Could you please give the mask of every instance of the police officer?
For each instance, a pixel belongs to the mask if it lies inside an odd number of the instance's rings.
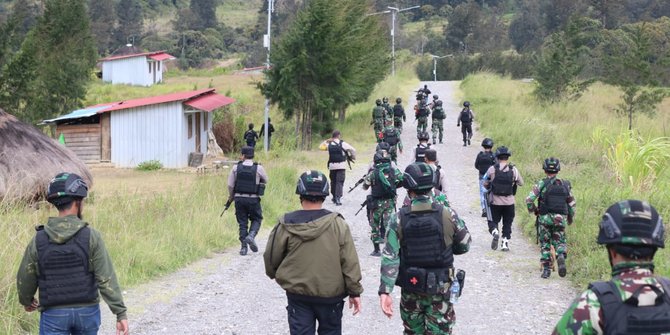
[[[312,170],[304,173],[299,177],[295,193],[299,195],[302,209],[284,214],[270,234],[264,256],[265,270],[268,277],[275,280],[286,292],[289,329],[291,334],[315,334],[317,320],[319,334],[341,334],[344,300],[348,295],[349,309],[353,308],[353,315],[359,314],[361,308],[362,278],[359,261],[349,226],[341,214],[323,209],[322,205],[329,193],[329,186],[325,174]]]
[[[425,151],[429,149],[431,145],[428,142],[430,138],[430,135],[425,131],[418,133],[417,138],[419,141],[415,149],[415,161],[418,162],[425,162]]]
[[[470,102],[466,100],[463,104],[464,107],[460,113],[458,118],[457,127],[460,126],[462,131],[463,139],[463,146],[471,144],[472,130],[472,123],[474,119],[474,112],[470,108]]]
[[[385,246],[382,254],[381,271],[381,278],[379,290],[381,308],[384,314],[390,318],[393,314],[391,294],[395,285],[401,286],[400,314],[403,322],[405,334],[450,334],[455,320],[455,314],[450,298],[449,288],[453,285],[454,277],[453,255],[463,254],[468,251],[471,237],[465,224],[452,209],[433,202],[429,195],[432,191],[435,177],[432,169],[426,163],[412,163],[406,168],[402,182],[412,199],[410,206],[404,207],[390,217]]]
[[[403,122],[406,121],[406,116],[404,108],[402,104],[402,99],[399,97],[396,98],[396,103],[393,107],[393,111],[394,127],[398,128],[401,132],[403,127]]]
[[[111,259],[105,247],[100,233],[82,220],[83,200],[88,194],[88,186],[81,177],[73,173],[60,173],[49,183],[46,199],[58,209],[58,217],[50,217],[46,225],[37,227],[37,233],[26,248],[17,276],[17,288],[19,301],[27,312],[31,312],[37,309],[41,310],[40,325],[40,334],[89,334],[97,333],[100,323],[99,295],[101,295],[117,319],[116,328],[118,334],[128,334],[129,330],[124,302]],[[39,301],[34,298],[35,292],[39,287]]]
[[[613,277],[609,282],[593,282],[570,306],[554,328],[553,335],[591,334],[670,334],[670,280],[654,274],[654,256],[658,248],[664,248],[664,224],[656,209],[647,202],[636,200],[625,200],[614,204],[607,209],[600,223],[597,243],[606,246]]]
[[[565,262],[567,255],[567,247],[565,231],[566,225],[572,224],[575,213],[575,199],[571,192],[571,186],[568,180],[556,178],[561,169],[560,162],[557,158],[551,157],[544,160],[543,167],[546,177],[534,185],[526,200],[529,213],[536,215],[536,222],[537,236],[541,251],[540,261],[543,269],[541,277],[546,279],[550,276],[552,266],[551,249],[553,245],[556,255],[559,276],[564,278],[567,272]],[[538,200],[539,207],[535,205],[535,200]]]
[[[369,123],[374,125],[374,130],[375,138],[378,138],[379,134],[384,126],[384,121],[386,117],[386,109],[382,106],[382,102],[379,98],[375,102],[375,106],[372,112],[372,121]]]
[[[249,247],[253,252],[259,251],[255,241],[255,237],[260,229],[263,217],[260,197],[264,195],[265,185],[268,181],[268,177],[262,165],[253,161],[254,155],[254,148],[246,146],[241,148],[241,160],[234,166],[228,178],[228,188],[230,196],[229,200],[234,198],[235,206],[235,214],[239,227],[239,239],[241,243],[240,255],[246,255]],[[250,226],[247,224],[251,222]]]
[[[370,225],[371,229],[371,239],[374,247],[373,252],[369,255],[378,257],[381,256],[379,245],[383,242],[386,229],[386,225],[391,215],[395,212],[397,195],[396,189],[401,187],[402,173],[397,167],[393,166],[390,155],[381,149],[374,154],[374,168],[364,177],[363,190],[371,189],[371,197],[368,204],[371,215]]]
[[[482,210],[482,217],[487,217],[486,209],[488,205],[486,198],[486,189],[482,187],[483,179],[484,176],[490,167],[496,163],[494,154],[492,150],[494,144],[493,140],[489,138],[485,138],[482,142],[483,151],[480,151],[477,156],[474,165],[478,171],[479,175],[478,179],[480,188],[480,202]]]
[[[343,187],[346,175],[347,160],[351,161],[355,160],[355,148],[348,143],[341,140],[340,137],[341,134],[339,130],[334,130],[331,138],[321,143],[320,147],[325,147],[329,154],[328,167],[330,175],[332,200],[334,204],[338,206],[342,205],[341,200],[343,193]]]
[[[432,135],[432,143],[436,145],[436,139],[440,138],[439,139],[439,144],[443,143],[443,121],[446,117],[446,114],[442,106],[442,100],[435,100],[432,112],[432,121],[431,125]],[[437,99],[437,94],[433,97]]]

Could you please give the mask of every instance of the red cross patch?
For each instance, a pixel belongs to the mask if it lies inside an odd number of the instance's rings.
[[[416,277],[412,277],[410,280],[410,282],[414,285],[416,285],[418,281]]]

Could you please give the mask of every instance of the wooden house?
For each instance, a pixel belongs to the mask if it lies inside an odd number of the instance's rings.
[[[207,149],[208,133],[212,126],[212,111],[232,103],[234,99],[215,93],[215,89],[204,89],[195,91],[177,93],[90,106],[44,122],[55,126],[55,134],[64,138],[67,147],[73,151],[83,160],[89,162],[110,162],[119,167],[134,167],[145,161],[158,160],[167,168],[178,168],[187,166],[190,152],[206,154]]]
[[[148,52],[128,54],[113,55],[100,60],[102,67],[102,81],[114,84],[124,84],[140,86],[150,86],[154,84],[162,82],[165,68],[164,61],[176,58],[162,51],[156,52]]]

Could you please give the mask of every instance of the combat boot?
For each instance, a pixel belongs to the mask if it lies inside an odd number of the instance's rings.
[[[381,256],[380,248],[378,243],[373,243],[374,247],[374,249],[370,256],[379,257]]]
[[[547,279],[550,277],[551,271],[550,266],[547,264],[546,263],[543,267],[543,271],[540,278]]]
[[[240,255],[243,256],[247,255],[248,250],[247,249],[247,244],[243,242],[241,245],[241,248],[239,252]]]
[[[498,246],[499,236],[498,230],[497,228],[493,230],[491,234],[492,234],[493,238],[491,244],[491,249],[493,250],[497,250]]]
[[[485,209],[482,209],[482,212],[481,217],[487,217],[487,214]]]
[[[462,141],[464,142],[463,146],[465,147],[467,144],[467,140]]]
[[[246,242],[246,243],[253,252],[257,252],[258,251],[258,247],[256,243],[254,238],[257,233],[254,231],[250,231],[248,235],[245,238],[244,242]]]
[[[435,145],[436,143],[436,141],[433,137],[432,144]]]
[[[342,205],[341,201],[341,197],[337,197],[336,196],[335,201],[336,206],[340,206]]]
[[[560,254],[557,258],[558,269],[558,273],[560,277],[565,277],[567,273],[565,262],[565,256],[564,254]]]

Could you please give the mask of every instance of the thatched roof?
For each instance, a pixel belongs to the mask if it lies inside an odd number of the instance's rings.
[[[13,116],[0,109],[0,201],[14,201],[18,200],[33,201],[43,198],[48,183],[55,175],[61,172],[72,172],[78,174],[88,182],[90,188],[92,177],[86,165],[70,150],[44,134],[33,126],[23,123]]]

